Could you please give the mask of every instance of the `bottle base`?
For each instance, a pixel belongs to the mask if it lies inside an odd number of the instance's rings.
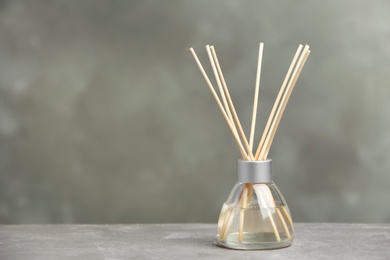
[[[247,233],[243,233],[243,238],[242,242],[238,242],[237,237],[238,239],[238,233],[232,233],[228,236],[226,240],[221,240],[218,236],[216,241],[216,245],[231,249],[246,250],[264,250],[284,248],[290,246],[292,243],[292,239],[289,239],[281,237],[282,241],[273,241],[274,233]]]

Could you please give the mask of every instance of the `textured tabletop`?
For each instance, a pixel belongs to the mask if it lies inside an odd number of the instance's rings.
[[[221,248],[213,244],[216,233],[216,224],[168,224],[122,225],[40,225],[0,226],[0,259],[67,259],[71,258],[84,259],[390,259],[390,224],[303,224],[297,223],[295,227],[295,239],[292,246],[284,249],[260,251],[240,251]]]

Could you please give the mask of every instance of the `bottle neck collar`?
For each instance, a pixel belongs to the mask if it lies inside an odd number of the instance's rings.
[[[255,183],[268,182],[272,182],[272,159],[268,159],[260,161],[248,161],[240,159],[239,159],[237,164],[238,182],[245,183]]]

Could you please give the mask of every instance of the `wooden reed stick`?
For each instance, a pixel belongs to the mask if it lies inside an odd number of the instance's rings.
[[[226,99],[226,95],[225,91],[224,91],[221,83],[221,79],[217,70],[215,61],[212,55],[209,45],[206,45],[206,49],[208,54],[211,65],[219,88],[220,94],[222,98],[225,109],[230,120],[233,126],[235,133],[238,135],[237,129],[233,119],[232,116],[229,106]],[[243,158],[247,157],[240,151]]]
[[[245,183],[244,188],[247,191],[241,196],[245,196],[245,199],[243,199],[242,208],[241,206],[240,213],[240,218],[239,235],[239,241],[240,243],[243,241],[240,241],[240,236],[242,239],[242,235],[240,235],[242,233],[244,222],[244,214],[248,204],[250,204],[252,196],[253,196],[253,184],[249,183]]]
[[[259,206],[261,210],[261,205],[263,205],[265,207],[266,211],[271,223],[276,239],[279,243],[281,240],[280,235],[277,228],[272,214],[265,200],[265,196],[263,194],[262,189],[260,185],[265,185],[263,184],[255,184],[254,187],[257,197],[260,199],[260,204]]]
[[[290,224],[293,229],[293,222],[289,212],[288,213],[286,209],[283,205],[283,207],[281,207],[282,211],[286,217]]]
[[[241,243],[243,242],[243,228],[244,224],[245,210],[247,206],[247,198],[248,190],[244,185],[244,190],[241,199],[242,199],[240,213],[239,231],[238,238],[238,242]]]
[[[261,68],[263,57],[264,42],[263,44],[262,41],[259,45],[259,54],[257,62],[257,69],[256,76],[255,91],[253,103],[252,121],[250,134],[249,135],[249,146],[251,153],[253,150],[253,140],[256,126],[257,108],[259,96],[260,80],[261,72]],[[246,199],[245,197],[245,204],[244,202],[240,211],[240,221],[239,238],[239,242],[242,243],[242,231],[244,224],[244,211],[249,203],[251,202],[253,194],[253,185],[248,183],[249,184],[245,184],[246,189],[250,196]]]
[[[222,240],[226,240],[227,236],[227,230],[231,228],[230,227],[234,218],[232,214],[233,214],[233,212],[234,208],[228,208],[229,212],[228,212],[224,222],[222,226],[222,227],[221,231],[220,236]]]
[[[248,199],[247,204],[250,204],[253,194],[254,188],[253,190],[253,185],[252,183],[248,183],[248,187],[249,185],[248,190],[249,190],[248,193]]]
[[[215,76],[216,80],[223,102],[225,110],[232,124],[235,126],[234,123],[230,109],[226,99],[226,96],[222,86],[220,77],[218,73],[214,59],[210,49],[210,45],[206,45],[206,49],[208,54],[211,65]]]
[[[218,59],[216,53],[214,46],[210,46],[216,66],[220,77],[223,88],[226,94],[226,96],[232,112],[233,112],[233,116],[237,126],[242,139],[247,150],[248,156],[250,160],[254,160],[254,155],[253,157],[252,151],[249,146],[249,144],[246,137],[239,119],[237,114],[232,100],[223,75]]]
[[[284,111],[287,104],[290,96],[297,80],[306,60],[310,53],[309,47],[310,46],[306,45],[296,67],[294,71],[290,82],[283,97],[272,124],[271,125],[269,132],[259,156],[262,160],[266,159],[270,149],[273,140],[277,129]]]
[[[291,240],[291,235],[289,230],[287,226],[284,218],[276,204],[274,199],[273,198],[271,191],[268,186],[264,185],[261,187],[263,187],[262,192],[263,190],[263,194],[269,204],[270,205],[274,208],[277,214],[277,215],[281,222],[286,234],[289,240],[290,238]]]
[[[242,200],[242,195],[244,191],[243,188],[240,193],[239,198],[235,206],[229,209],[230,211],[222,227],[221,234],[221,236],[222,240],[226,240],[228,233],[235,217],[235,212],[234,212],[238,205],[240,205]]]
[[[235,134],[238,135],[237,129],[233,119],[232,116],[229,106],[226,99],[226,94],[222,86],[221,82],[221,78],[217,69],[216,63],[212,53],[211,54],[211,49],[209,45],[206,45],[206,48],[209,58],[219,89],[222,99],[224,103],[225,111],[226,111],[231,123],[233,126]],[[241,152],[243,151],[240,151],[241,154],[244,159],[247,156]],[[253,158],[253,154],[248,157]]]
[[[288,71],[286,75],[284,80],[277,97],[274,104],[267,122],[264,130],[259,144],[255,155],[255,159],[258,160],[259,158],[260,152],[263,146],[266,137],[268,132],[269,132],[269,128],[273,119],[277,108],[288,81],[289,78],[301,51],[303,46],[299,45]]]
[[[279,209],[280,208],[275,208],[276,210],[276,212],[278,216],[281,221],[283,227],[285,231],[288,238],[289,239],[291,239],[291,235],[289,229],[286,224],[285,220]]]
[[[244,148],[238,135],[234,130],[234,128],[224,109],[222,104],[219,99],[218,95],[216,94],[215,90],[208,77],[194,50],[195,49],[191,48],[189,49],[193,56],[210,90],[224,118],[233,134],[234,137],[236,141],[240,151],[244,156],[244,158],[242,159],[249,160],[249,158]]]
[[[256,77],[254,100],[252,116],[251,130],[250,133],[249,146],[251,150],[252,152],[253,150],[253,142],[255,129],[257,114],[258,101],[259,91],[260,81],[262,62],[263,50],[264,44],[260,42],[259,48],[258,61]]]

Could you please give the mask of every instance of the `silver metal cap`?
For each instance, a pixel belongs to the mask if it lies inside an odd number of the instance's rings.
[[[245,183],[253,183],[268,182],[272,182],[272,159],[268,159],[260,161],[248,161],[240,159],[238,161],[238,171],[237,169],[238,175],[238,182]]]

